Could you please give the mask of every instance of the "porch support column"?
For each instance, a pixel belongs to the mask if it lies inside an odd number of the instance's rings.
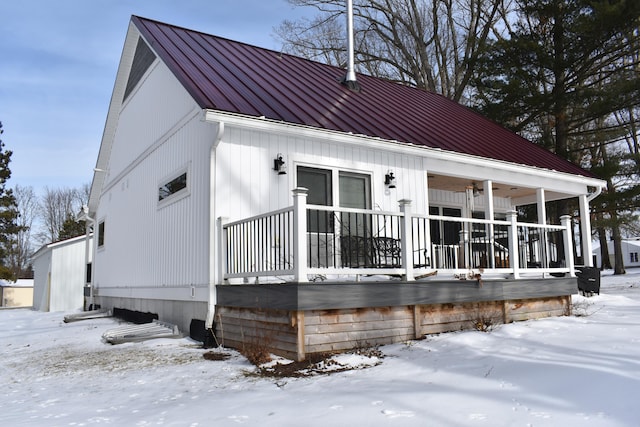
[[[294,274],[294,280],[299,283],[308,282],[307,273],[307,214],[307,202],[308,188],[298,187],[292,191],[293,195],[294,210],[293,214],[294,218],[293,233],[294,233],[293,246],[294,264],[293,268]]]
[[[492,180],[485,180],[483,184],[485,203],[485,219],[492,221],[495,219],[494,208],[494,204],[492,184]],[[494,225],[491,223],[486,225],[486,231],[488,239],[489,249],[489,257],[487,266],[490,268],[495,268],[495,248]]]
[[[519,279],[519,250],[518,243],[517,216],[517,211],[508,211],[507,214],[507,220],[511,223],[509,227],[509,259],[511,267],[513,270],[513,279]]]
[[[546,207],[546,197],[544,188],[539,188],[536,190],[537,204],[537,214],[538,224],[547,225]],[[542,252],[540,261],[543,268],[549,268],[549,258],[547,255],[547,249],[549,246],[547,229],[540,229],[541,237],[540,241],[541,243],[541,248]],[[531,259],[532,262],[536,261],[535,259]]]
[[[580,234],[582,238],[582,249],[583,265],[589,267],[593,267],[593,258],[592,254],[593,250],[591,236],[591,228],[590,217],[589,200],[586,194],[579,196],[580,228]]]
[[[564,215],[560,217],[561,224],[564,228],[564,233],[563,231],[564,239],[565,259],[566,267],[569,268],[569,274],[571,277],[575,277],[575,265],[573,255],[573,248],[572,225],[571,215]]]
[[[412,231],[411,200],[407,199],[403,199],[398,201],[401,213],[403,213],[401,231],[402,265],[405,272],[405,280],[410,281],[414,281],[413,266],[413,254]]]

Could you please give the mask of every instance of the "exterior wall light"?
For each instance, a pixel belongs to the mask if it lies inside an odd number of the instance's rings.
[[[284,175],[287,173],[286,170],[286,165],[284,160],[283,159],[283,155],[279,152],[274,160],[274,165],[273,170],[277,171],[278,175]]]
[[[384,182],[386,187],[390,189],[395,188],[396,188],[396,179],[393,174],[393,172],[389,171],[385,176],[385,180]]]

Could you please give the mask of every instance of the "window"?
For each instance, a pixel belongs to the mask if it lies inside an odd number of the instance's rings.
[[[172,179],[159,187],[158,197],[158,201],[162,201],[184,190],[186,190],[187,186],[187,172],[185,172]]]
[[[631,252],[630,255],[630,262],[633,263],[637,263],[638,261],[638,252]]]
[[[363,209],[371,209],[370,183],[370,177],[367,175],[343,172],[339,172],[339,201],[340,207]],[[361,236],[369,236],[372,231],[371,217],[363,214],[355,213],[343,213],[341,216],[342,234]]]
[[[307,203],[311,205],[333,206],[335,198],[333,192],[333,170],[298,166],[297,171],[297,186],[308,188]],[[338,175],[338,190],[337,195],[340,207],[367,209],[371,208],[370,176],[362,174],[340,171]],[[334,226],[333,218],[327,211],[312,211],[308,223],[308,232],[333,232]],[[351,225],[358,223],[358,230],[366,225],[362,218],[363,214],[348,214]]]
[[[333,204],[332,199],[332,172],[328,170],[304,167],[298,167],[297,174],[298,187],[304,187],[308,189],[307,204],[316,205],[328,206]],[[333,229],[333,223],[327,211],[310,211],[308,221],[308,232],[315,232],[326,233]]]
[[[104,246],[105,238],[105,221],[100,221],[98,227],[98,246],[99,248]]]

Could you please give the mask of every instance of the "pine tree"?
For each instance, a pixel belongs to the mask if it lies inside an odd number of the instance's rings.
[[[6,188],[7,182],[11,175],[9,164],[11,159],[12,151],[5,149],[4,143],[0,139],[0,278],[3,279],[13,280],[17,279],[13,273],[8,258],[8,254],[15,241],[20,228],[17,224],[18,212],[15,198],[11,189]],[[0,136],[3,132],[2,125],[0,121]]]
[[[58,240],[63,240],[68,239],[79,236],[84,235],[86,231],[85,228],[86,221],[78,221],[74,218],[73,214],[68,214],[67,218],[63,223],[58,235]]]
[[[619,114],[628,111],[635,112],[640,104],[640,64],[637,47],[640,42],[640,3],[636,0],[517,0],[520,16],[509,38],[495,41],[481,58],[476,85],[478,93],[478,107],[487,115],[564,158],[596,171],[608,171],[603,177],[610,185],[598,206],[596,227],[609,227],[616,249],[616,273],[625,271],[619,250],[622,224],[629,219],[629,212],[636,208],[638,196],[637,175],[619,168],[609,175],[611,164],[629,165],[617,152],[617,145],[630,131],[635,135],[634,114]],[[558,204],[558,215],[571,214],[572,208],[569,203]],[[632,118],[621,121],[614,120],[615,116]]]

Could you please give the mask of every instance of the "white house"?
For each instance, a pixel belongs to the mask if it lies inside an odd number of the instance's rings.
[[[77,237],[45,245],[40,248],[34,255],[33,262],[34,278],[33,307],[40,311],[69,311],[84,309],[84,295],[85,287],[90,280],[91,269],[90,265],[93,255],[91,249],[92,239],[88,239],[84,236]]]
[[[626,267],[640,267],[640,238],[632,238],[630,239],[623,239],[621,243],[624,265]],[[596,242],[593,246],[593,255],[595,262],[595,266],[600,267],[602,266],[602,256],[600,250],[600,243]],[[614,246],[613,241],[608,241],[607,246],[609,254],[609,259],[612,266],[615,264],[614,257]]]
[[[511,301],[559,298],[558,308],[536,308],[538,313],[564,313],[568,308],[567,296],[576,288],[570,218],[546,218],[546,201],[577,198],[581,213],[581,234],[590,236],[589,202],[605,184],[599,178],[439,95],[362,75],[357,76],[357,85],[341,83],[345,74],[342,69],[134,16],[126,37],[92,183],[87,215],[96,230],[91,305],[155,313],[185,330],[196,322],[224,337],[225,342],[235,346],[251,330],[258,336],[271,324],[276,350],[302,359],[309,352],[346,348],[364,337],[324,334],[311,320],[323,310],[337,310],[353,321],[352,310],[389,308],[407,321],[406,331],[391,330],[368,342],[388,342],[426,333],[433,304],[506,304]],[[537,204],[538,220],[534,225],[520,222],[515,213],[516,206]],[[462,278],[473,278],[473,290],[452,293]],[[590,239],[583,239],[582,253],[591,253]],[[385,329],[380,322],[362,328]],[[535,278],[536,286],[525,285]]]

